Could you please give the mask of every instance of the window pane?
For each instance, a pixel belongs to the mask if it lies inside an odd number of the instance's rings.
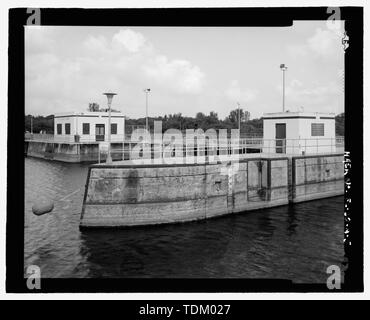
[[[111,126],[111,134],[117,134],[117,124],[116,123],[112,123]]]
[[[70,125],[71,124],[67,123],[65,125],[65,134],[68,135],[70,134]]]
[[[324,124],[322,123],[312,123],[311,126],[311,136],[324,136]]]
[[[86,135],[90,134],[90,124],[88,123],[83,123],[83,134],[88,134]]]
[[[57,124],[57,133],[58,135],[62,134],[62,124]]]

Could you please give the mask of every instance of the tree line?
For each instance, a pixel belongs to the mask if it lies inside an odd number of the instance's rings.
[[[211,128],[216,129],[235,129],[239,127],[239,112],[240,114],[240,124],[241,132],[245,134],[256,135],[262,136],[262,119],[257,119],[249,120],[250,112],[236,109],[231,111],[229,115],[224,119],[219,119],[217,112],[211,111],[208,115],[201,112],[199,112],[194,116],[196,117],[184,116],[180,113],[170,114],[157,117],[149,117],[148,122],[151,132],[154,126],[154,121],[162,121],[162,130],[165,131],[168,129],[177,129],[183,131],[187,129],[202,129],[205,131]],[[127,133],[129,133],[138,126],[145,127],[146,122],[146,118],[140,118],[138,119],[126,119],[126,127]]]
[[[219,119],[217,112],[212,111],[207,115],[199,111],[194,117],[184,116],[180,113],[170,114],[162,116],[148,118],[149,127],[152,130],[155,121],[162,121],[162,130],[165,131],[170,128],[182,130],[199,128],[205,130],[212,128],[216,129],[236,129],[239,125],[239,117],[238,119],[239,110],[237,109],[231,111],[229,115],[224,119]],[[31,117],[32,119],[33,133],[38,133],[42,131],[50,134],[54,133],[54,115],[42,116],[25,115],[25,132],[31,132]],[[258,118],[250,120],[247,111],[240,109],[241,119],[240,123],[242,136],[263,136],[263,122],[262,118]],[[125,123],[126,127],[126,133],[130,134],[135,127],[145,127],[146,122],[146,118],[141,118],[135,119],[127,118]],[[340,136],[344,136],[345,115],[342,113],[335,117],[335,121],[336,135]]]

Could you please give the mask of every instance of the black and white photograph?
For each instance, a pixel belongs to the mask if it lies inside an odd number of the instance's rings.
[[[363,291],[362,91],[362,7],[335,7],[281,8],[116,9],[14,8],[9,11],[8,176],[7,253],[7,292],[334,292]],[[9,253],[11,238],[18,249]],[[13,133],[18,142],[11,147]]]

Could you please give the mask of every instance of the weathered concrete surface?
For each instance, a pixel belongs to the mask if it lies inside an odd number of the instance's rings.
[[[202,219],[245,211],[287,204],[289,202],[297,202],[344,194],[343,181],[343,155],[321,155],[289,158],[253,158],[243,159],[235,167],[235,162],[212,164],[184,165],[114,165],[110,166],[100,165],[90,166],[81,217],[81,227],[113,227],[183,222]]]
[[[287,204],[289,200],[287,180],[287,158],[255,159],[242,160],[235,168],[235,163],[188,165],[119,166],[90,166],[81,218],[81,227],[90,227],[125,226],[181,222],[202,219],[249,210]]]
[[[25,154],[28,156],[50,160],[74,163],[87,162],[98,162],[99,158],[99,143],[59,143],[35,141],[25,141]],[[115,160],[123,160],[123,143],[112,143],[111,145],[112,159]],[[100,157],[100,161],[105,161],[107,155],[101,152]]]
[[[343,182],[344,172],[343,155],[328,155],[326,156],[317,156],[295,157],[292,158],[293,175],[293,193],[291,201],[294,202],[298,202],[322,198],[344,194],[344,180]]]
[[[49,160],[53,160],[73,163],[80,162],[79,145],[77,144],[67,144],[48,142],[32,141],[28,141],[27,156],[46,159]]]

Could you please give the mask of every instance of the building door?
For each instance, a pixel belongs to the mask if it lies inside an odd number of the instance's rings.
[[[96,124],[95,130],[96,140],[97,141],[104,141],[105,139],[105,125],[103,124]]]
[[[286,153],[286,124],[284,123],[278,123],[275,125],[276,131],[275,139],[276,143],[276,153]]]

